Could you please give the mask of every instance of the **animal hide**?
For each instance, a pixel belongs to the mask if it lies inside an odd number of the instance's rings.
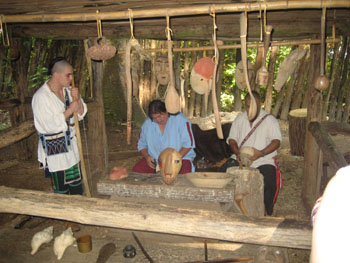
[[[49,243],[53,238],[53,226],[51,226],[46,228],[42,231],[35,233],[31,241],[31,246],[32,248],[31,255],[34,255],[38,250],[41,245],[45,243]]]
[[[71,228],[69,228],[64,231],[63,231],[61,235],[55,238],[53,250],[54,250],[54,254],[56,255],[58,260],[59,260],[63,257],[64,251],[65,253],[66,248],[73,244],[75,242],[75,238],[73,237],[73,233]]]
[[[304,57],[307,51],[306,49],[294,49],[283,61],[279,69],[275,83],[275,89],[278,93],[279,92],[285,83],[292,74],[297,66],[297,62]]]

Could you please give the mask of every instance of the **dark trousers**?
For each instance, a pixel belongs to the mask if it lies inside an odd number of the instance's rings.
[[[271,165],[262,165],[257,168],[262,175],[263,175],[264,181],[264,200],[265,208],[267,215],[272,215],[273,211],[274,204],[276,200],[277,191],[276,170],[275,166]],[[237,161],[234,159],[230,158],[219,168],[219,172],[226,172],[226,169],[230,167],[238,166],[239,165]]]

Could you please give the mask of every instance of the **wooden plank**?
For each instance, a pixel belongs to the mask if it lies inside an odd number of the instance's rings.
[[[103,179],[97,183],[97,193],[104,195],[115,195],[123,197],[152,198],[161,198],[173,200],[187,200],[192,201],[215,202],[234,202],[234,185],[230,184],[225,188],[216,189],[214,188],[199,188],[195,187],[182,176],[184,175],[178,175],[176,182],[172,185],[165,184],[160,174],[146,174],[130,173],[128,177],[118,181],[112,181],[108,179]]]
[[[203,210],[185,209],[168,206],[148,205],[144,203],[115,201],[74,195],[65,195],[29,190],[9,188],[4,186],[0,186],[0,212],[24,214],[72,221],[85,224],[144,231],[148,231],[221,240],[262,245],[307,249],[311,248],[312,229],[309,222],[302,222],[274,217],[249,217],[237,214]]]

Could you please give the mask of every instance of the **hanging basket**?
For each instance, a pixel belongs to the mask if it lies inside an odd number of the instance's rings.
[[[107,60],[111,58],[115,55],[116,51],[116,48],[112,45],[106,42],[108,41],[103,37],[100,38],[96,39],[95,44],[95,45],[89,48],[87,52],[87,56],[92,59],[95,60],[101,61],[102,60]]]

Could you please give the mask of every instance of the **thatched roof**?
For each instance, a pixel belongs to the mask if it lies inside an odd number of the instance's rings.
[[[248,35],[250,40],[260,39],[260,29],[264,19],[259,19],[259,13],[263,16],[265,7],[267,11],[267,23],[272,25],[274,29],[272,36],[273,40],[299,39],[312,38],[320,34],[320,28],[322,7],[327,7],[327,36],[332,35],[332,27],[335,23],[337,34],[349,34],[350,14],[350,0],[315,0],[311,1],[301,0],[267,1],[211,0],[124,0],[120,1],[106,0],[37,0],[33,1],[23,0],[0,0],[0,13],[10,30],[13,37],[25,37],[29,36],[64,39],[83,39],[97,35],[96,24],[96,10],[99,10],[99,16],[102,21],[103,35],[118,38],[130,38],[130,28],[129,17],[132,9],[134,32],[135,38],[142,38],[165,39],[166,15],[168,9],[174,39],[211,39],[213,28],[213,19],[209,14],[215,9],[218,39],[229,40],[239,39],[239,13],[247,9],[249,22]]]

